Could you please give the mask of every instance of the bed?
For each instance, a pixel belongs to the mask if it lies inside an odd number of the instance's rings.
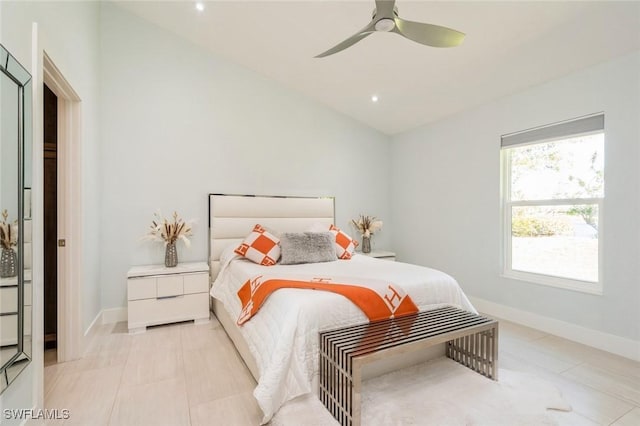
[[[233,251],[257,223],[279,232],[303,232],[320,225],[327,228],[335,222],[334,198],[248,196],[209,194],[209,258],[212,282],[212,309],[258,383],[254,395],[264,414],[263,422],[267,422],[284,403],[298,396],[312,392],[317,394],[318,382],[318,331],[367,322],[363,312],[342,296],[328,292],[293,289],[282,289],[272,294],[257,314],[241,327],[235,324],[243,307],[236,293],[246,281],[265,272],[284,275],[295,274],[365,277],[387,280],[402,285],[421,311],[451,305],[476,313],[474,309],[454,279],[443,272],[415,265],[376,259],[356,254],[350,260],[292,265],[261,266],[235,255]]]

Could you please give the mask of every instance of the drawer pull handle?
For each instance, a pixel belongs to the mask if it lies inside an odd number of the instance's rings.
[[[173,296],[168,296],[158,297],[155,299],[160,300],[172,299],[175,298],[182,297],[182,295],[171,295]]]

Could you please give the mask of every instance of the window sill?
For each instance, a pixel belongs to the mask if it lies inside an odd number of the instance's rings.
[[[603,289],[602,282],[590,282],[551,276],[519,271],[514,271],[505,271],[500,275],[504,278],[513,279],[530,283],[552,287],[584,293],[603,296]]]

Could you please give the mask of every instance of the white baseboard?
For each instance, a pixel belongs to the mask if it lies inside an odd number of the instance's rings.
[[[126,307],[122,307],[120,308],[116,308],[106,309],[102,311],[102,324],[108,324],[120,322],[127,321],[128,317],[128,312]]]
[[[470,301],[480,312],[516,323],[583,344],[622,356],[640,362],[640,342],[630,339],[587,328],[574,324],[530,312],[499,304],[475,297],[469,297]]]
[[[127,308],[117,308],[105,309],[99,312],[85,332],[84,335],[85,337],[89,335],[93,330],[96,325],[109,324],[115,323],[123,321],[127,321],[128,315]]]
[[[91,332],[92,334],[93,329],[96,325],[97,324],[101,324],[102,322],[102,311],[96,315],[96,316],[87,329],[85,330],[84,337],[87,337]]]

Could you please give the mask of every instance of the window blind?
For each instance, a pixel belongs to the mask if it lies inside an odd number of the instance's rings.
[[[600,130],[604,130],[604,112],[598,114],[563,122],[535,128],[520,132],[504,135],[501,138],[501,146],[502,148],[525,144],[532,142],[545,140],[554,139],[592,132]]]

